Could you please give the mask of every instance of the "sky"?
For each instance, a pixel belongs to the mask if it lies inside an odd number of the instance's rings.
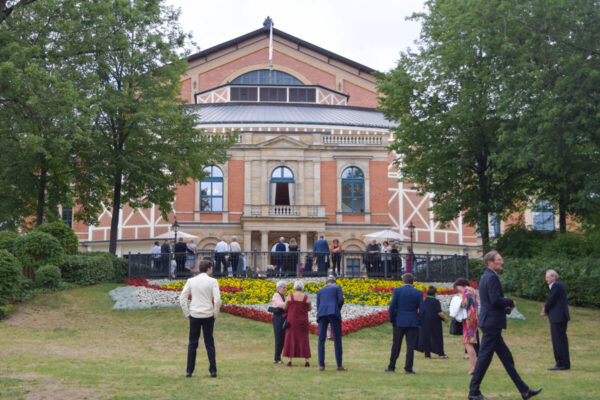
[[[260,28],[268,15],[273,19],[275,28],[354,61],[385,73],[395,67],[400,52],[410,47],[416,49],[415,41],[419,36],[420,24],[413,21],[407,21],[406,17],[423,10],[424,0],[228,0],[201,1],[197,0],[167,0],[168,4],[181,8],[180,22],[184,30],[192,33],[200,51]]]

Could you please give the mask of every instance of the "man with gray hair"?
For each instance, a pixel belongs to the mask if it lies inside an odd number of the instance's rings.
[[[550,326],[553,350],[556,364],[547,370],[553,371],[570,369],[570,360],[567,333],[567,325],[570,318],[567,300],[567,292],[565,286],[558,278],[558,273],[552,269],[546,270],[545,278],[550,290],[548,298],[541,312],[540,316],[548,316]]]
[[[220,242],[216,244],[215,251],[215,276],[221,276],[221,274],[227,274],[227,257],[229,253],[230,248],[226,241],[225,237],[222,237]]]

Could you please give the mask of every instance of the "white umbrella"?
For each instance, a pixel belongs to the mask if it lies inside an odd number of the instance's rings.
[[[171,230],[155,237],[157,239],[174,239],[175,237],[175,232]],[[178,238],[189,239],[198,239],[199,237],[200,236],[193,235],[182,231],[178,231],[177,236]]]
[[[390,230],[384,230],[376,232],[365,235],[366,238],[371,239],[380,239],[393,240],[402,241],[409,240],[410,238],[400,233]]]

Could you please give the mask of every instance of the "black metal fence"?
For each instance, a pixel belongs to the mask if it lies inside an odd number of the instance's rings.
[[[467,256],[454,255],[412,254],[412,261],[409,254],[393,253],[380,253],[372,254],[364,252],[343,251],[339,253],[285,252],[263,252],[254,250],[250,252],[228,253],[209,251],[199,251],[194,255],[182,253],[156,254],[129,253],[125,256],[128,260],[128,278],[165,278],[169,277],[184,278],[192,275],[191,269],[198,266],[201,260],[209,260],[213,262],[213,276],[218,277],[232,276],[243,277],[326,277],[330,270],[337,276],[351,278],[368,277],[372,278],[399,279],[409,269],[418,281],[452,281],[459,277],[469,278],[469,264]]]

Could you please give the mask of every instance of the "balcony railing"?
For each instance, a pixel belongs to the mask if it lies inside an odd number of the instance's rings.
[[[280,217],[278,218],[293,217],[325,218],[325,206],[321,205],[244,205],[244,217]]]
[[[324,144],[344,145],[355,146],[363,146],[367,145],[378,146],[384,144],[382,136],[368,135],[324,135],[322,138]]]

